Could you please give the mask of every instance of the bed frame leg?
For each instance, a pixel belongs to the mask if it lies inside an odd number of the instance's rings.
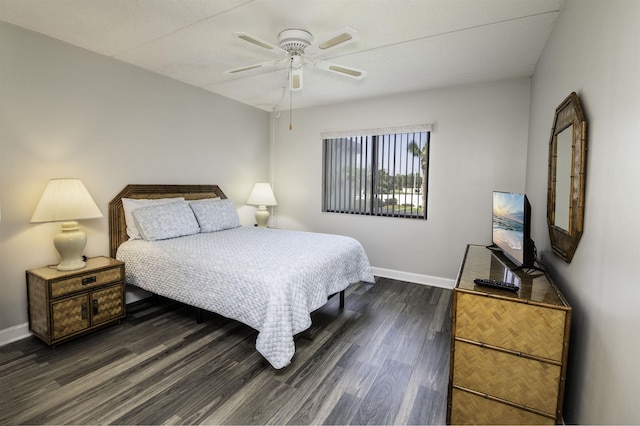
[[[345,305],[345,292],[343,289],[340,293],[340,305],[339,303],[340,309],[344,309]]]
[[[203,309],[199,308],[195,308],[197,309],[196,316],[197,324],[201,324],[203,321]]]

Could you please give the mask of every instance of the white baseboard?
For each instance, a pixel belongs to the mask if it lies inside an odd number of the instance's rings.
[[[420,284],[427,285],[435,287],[451,289],[455,288],[455,280],[431,276],[400,271],[382,268],[372,267],[373,273],[377,276]]]
[[[28,323],[24,323],[0,331],[0,346],[3,346],[12,342],[26,338],[32,335],[29,331]]]

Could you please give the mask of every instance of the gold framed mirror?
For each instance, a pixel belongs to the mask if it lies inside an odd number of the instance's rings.
[[[585,190],[586,142],[586,122],[578,96],[573,92],[556,108],[549,145],[549,161],[547,207],[547,218],[552,250],[565,261],[570,263],[577,248],[583,229]]]

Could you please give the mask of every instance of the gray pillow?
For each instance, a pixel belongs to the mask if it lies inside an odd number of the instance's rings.
[[[139,208],[131,212],[134,218],[138,229],[143,239],[149,241],[153,241],[166,239],[195,234],[200,232],[200,228],[192,210],[186,201],[178,201],[173,203],[144,207]]]
[[[217,200],[209,199],[202,200],[190,201],[189,204],[194,213],[200,228],[201,232],[212,232],[239,227],[240,223],[239,217],[236,209],[231,201],[227,199],[219,199]]]
[[[122,198],[122,202],[125,218],[127,235],[132,239],[140,239],[142,238],[137,228],[132,214],[133,210],[143,207],[155,205],[166,204],[178,201],[184,201],[184,197],[174,197],[172,198],[150,199],[138,199]]]

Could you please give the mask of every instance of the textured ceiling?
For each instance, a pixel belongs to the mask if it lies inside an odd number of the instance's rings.
[[[461,84],[531,76],[562,5],[562,0],[0,0],[0,20],[8,22],[201,88],[267,111],[289,108],[289,92],[283,88],[287,85],[288,67],[230,75],[224,71],[275,59],[274,55],[233,35],[234,32],[245,32],[278,46],[278,35],[283,29],[296,28],[307,30],[314,35],[314,41],[323,41],[345,27],[353,28],[360,35],[357,42],[335,49],[316,58],[367,71],[366,79],[358,80],[304,66],[304,89],[293,93],[293,107],[298,108],[335,103],[396,93]]]

